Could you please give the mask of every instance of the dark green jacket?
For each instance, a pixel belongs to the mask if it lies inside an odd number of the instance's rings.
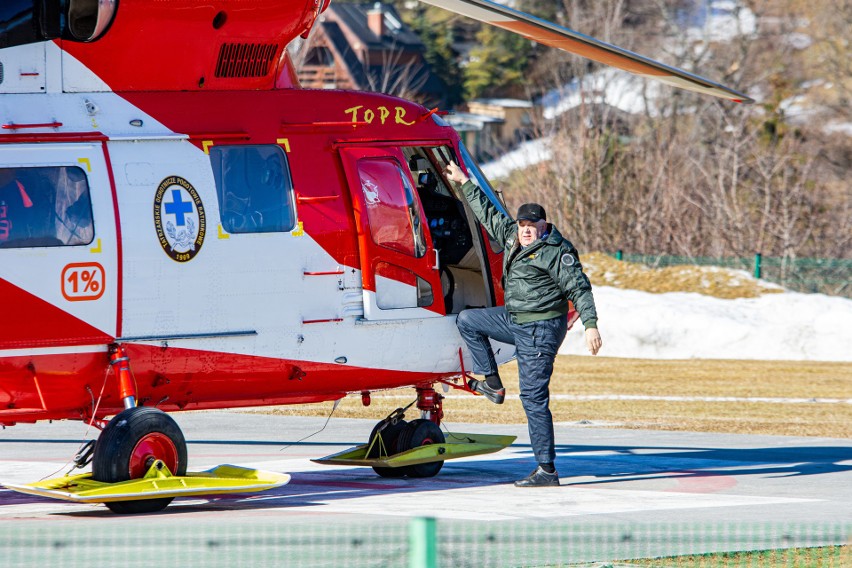
[[[568,311],[568,300],[572,301],[586,329],[597,327],[597,316],[590,282],[584,273],[576,248],[551,225],[547,236],[524,248],[519,245],[517,222],[500,211],[480,188],[469,180],[461,188],[473,212],[492,237],[504,246],[503,273],[503,283],[505,305],[515,323],[526,323],[566,315]]]

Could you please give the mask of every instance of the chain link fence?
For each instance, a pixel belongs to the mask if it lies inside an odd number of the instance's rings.
[[[404,568],[521,568],[526,567],[639,568],[849,568],[852,564],[852,551],[849,546],[852,525],[834,524],[814,525],[721,523],[577,523],[565,518],[523,521],[468,521],[422,518],[391,520],[352,516],[322,522],[299,515],[289,519],[277,512],[262,522],[244,520],[219,511],[213,516],[197,510],[176,524],[168,513],[135,518],[117,517],[6,523],[0,535],[0,566],[17,568],[42,567],[61,568],[101,566],[144,567],[161,564],[186,568],[246,567],[269,568],[289,567]]]
[[[679,265],[714,266],[748,271],[756,277],[775,283],[794,291],[806,293],[819,293],[852,298],[852,259],[800,258],[765,257],[759,254],[749,258],[723,257],[702,257],[663,255],[626,254],[619,251],[611,255],[618,259],[657,268]]]

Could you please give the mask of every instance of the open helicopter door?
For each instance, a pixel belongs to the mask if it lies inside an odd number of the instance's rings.
[[[118,250],[112,186],[102,145],[97,143],[46,143],[0,144],[0,295],[3,299],[3,324],[0,328],[0,348],[43,348],[49,351],[52,347],[74,345],[106,345],[120,332],[117,308],[119,279],[117,264]]]
[[[433,245],[424,213],[401,152],[391,148],[342,147],[340,151],[352,198],[359,243],[364,299],[364,317],[368,320],[388,320],[445,316],[440,274],[440,259]]]

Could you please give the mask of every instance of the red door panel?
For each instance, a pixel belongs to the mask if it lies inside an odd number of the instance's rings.
[[[341,148],[341,155],[349,184],[358,231],[365,305],[365,318],[370,319],[402,319],[445,315],[438,261],[427,227],[427,222],[417,195],[411,175],[400,152],[393,148]]]

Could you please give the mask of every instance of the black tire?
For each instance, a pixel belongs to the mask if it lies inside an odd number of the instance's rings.
[[[445,437],[439,426],[427,419],[419,419],[409,422],[404,432],[400,434],[397,443],[400,452],[425,445],[445,443]],[[445,461],[436,461],[406,467],[408,476],[418,478],[432,477],[438,474]]]
[[[369,438],[369,444],[374,438],[378,434],[381,438],[388,455],[398,454],[398,440],[400,435],[406,428],[408,424],[405,420],[400,420],[395,424],[388,424],[379,434],[378,431],[384,421],[379,422],[372,431]],[[397,478],[405,476],[408,472],[408,467],[398,467],[394,468],[373,466],[373,469],[379,476],[387,478]],[[377,441],[370,450],[367,456],[369,458],[376,458],[380,457],[380,448]]]
[[[95,447],[92,463],[93,480],[112,483],[142,478],[155,459],[163,460],[174,476],[186,475],[187,461],[187,451],[185,439],[180,429],[171,417],[156,408],[148,407],[135,407],[124,410],[113,418],[103,430]],[[163,510],[174,498],[155,499],[113,502],[105,503],[109,509],[118,514],[150,513]]]

